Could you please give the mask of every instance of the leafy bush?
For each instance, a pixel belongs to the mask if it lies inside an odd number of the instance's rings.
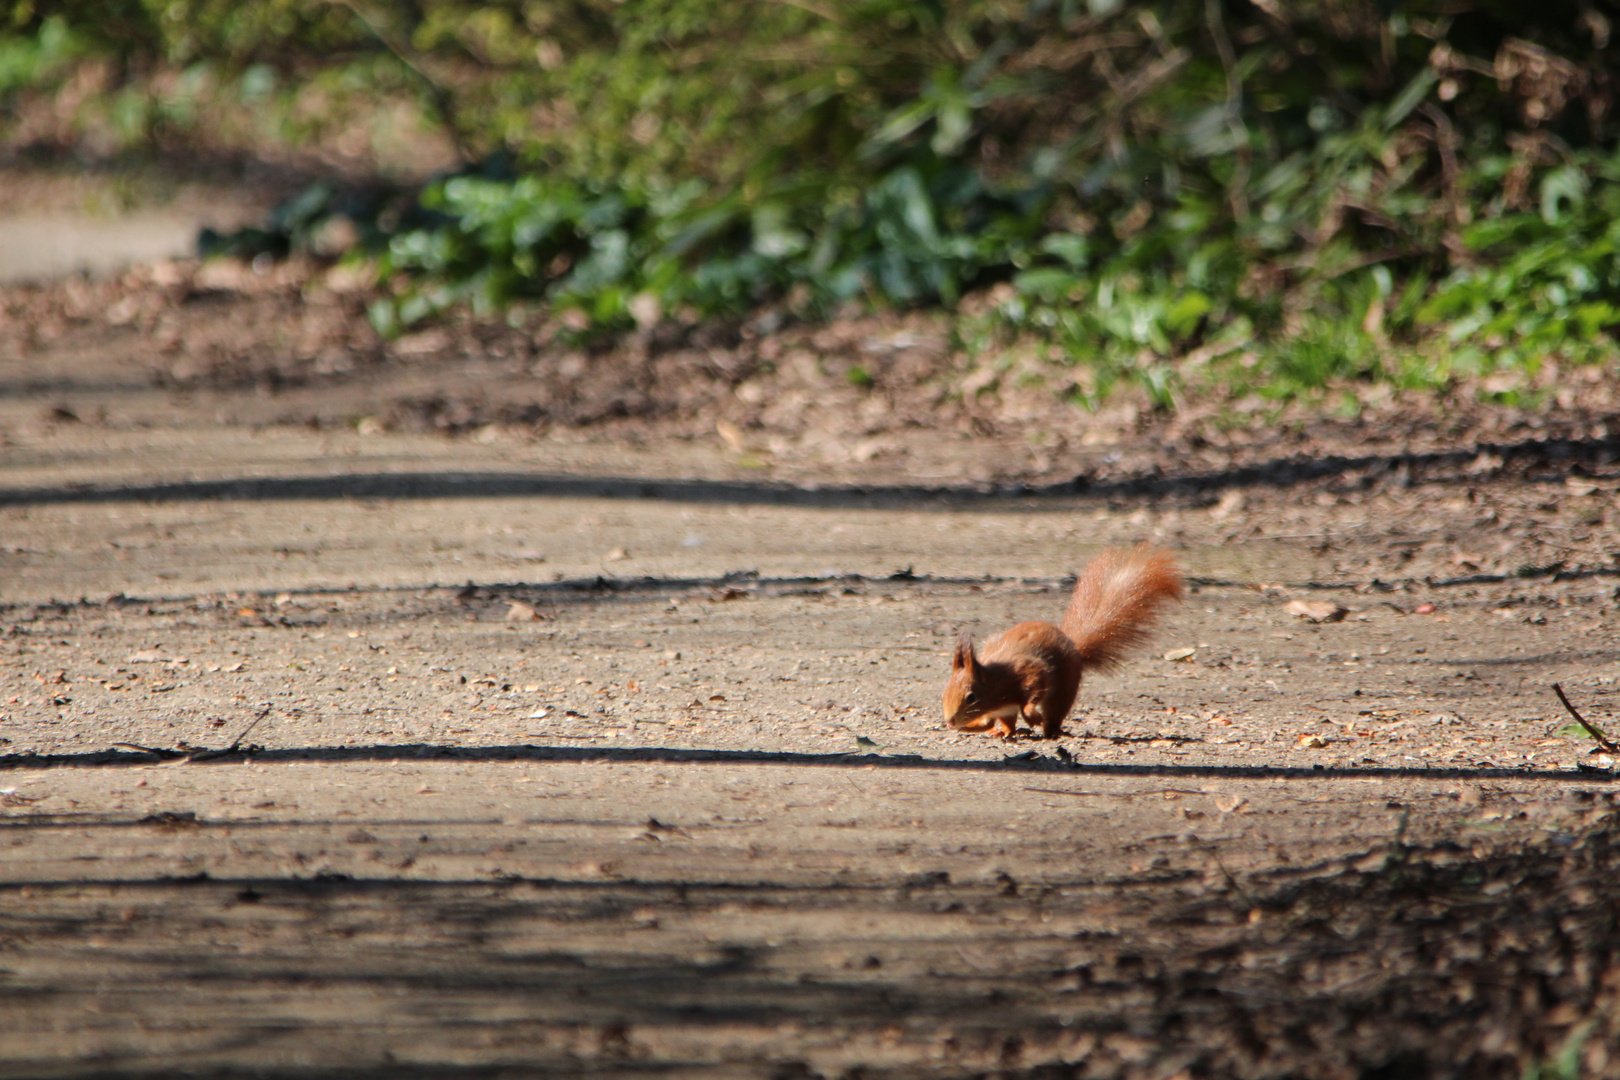
[[[1536,212],[1507,214],[1470,226],[1461,237],[1468,258],[1434,289],[1432,296],[1416,311],[1416,319],[1443,328],[1450,342],[1480,341],[1496,349],[1504,366],[1531,363],[1547,353],[1564,351],[1579,359],[1604,344],[1603,333],[1620,322],[1620,154],[1607,158],[1571,162],[1544,175],[1540,185],[1540,209]]]
[[[710,199],[699,181],[657,195],[643,190],[586,186],[554,176],[529,175],[505,181],[465,174],[430,185],[420,200],[438,219],[393,235],[380,261],[384,275],[406,272],[430,283],[374,310],[379,326],[389,332],[453,303],[469,301],[486,310],[531,297],[582,312],[596,329],[621,329],[635,321],[630,304],[639,295],[658,312],[688,310],[699,315],[736,315],[798,289],[805,311],[823,311],[860,296],[901,304],[952,302],[990,273],[1004,271],[1030,250],[1040,230],[1041,196],[998,193],[973,171],[936,162],[927,174],[909,164],[895,168],[847,201],[828,204],[825,189],[814,183],[781,184],[753,199],[736,192]]]
[[[46,82],[68,70],[73,62],[88,51],[87,45],[63,18],[53,17],[43,21],[35,33],[25,36],[0,36],[0,102],[18,90],[40,82]]]
[[[259,103],[314,86],[405,89],[452,133],[464,167],[426,187],[414,209],[374,232],[381,276],[393,289],[373,315],[391,333],[451,304],[551,303],[588,332],[611,332],[662,314],[734,315],[766,302],[820,314],[847,302],[955,305],[967,292],[1003,285],[959,323],[969,349],[1025,337],[1090,370],[1097,392],[1126,377],[1167,405],[1193,368],[1288,395],[1351,379],[1439,382],[1452,370],[1590,358],[1607,350],[1620,305],[1612,226],[1618,206],[1609,21],[1600,10],[1561,0],[1529,7],[1492,0],[1449,2],[1162,0],[1127,6],[1112,0],[834,0],[821,4],[758,4],[740,0],[655,0],[339,5],[320,0],[122,0],[118,17],[141,25],[115,41],[95,29],[101,5],[65,0],[50,21],[15,0],[13,32],[0,36],[0,96],[9,48],[73,39],[118,52],[129,72],[148,64],[185,65]],[[319,135],[318,123],[287,120],[282,130]]]

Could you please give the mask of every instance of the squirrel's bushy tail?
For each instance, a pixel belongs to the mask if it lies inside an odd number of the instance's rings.
[[[1078,648],[1083,667],[1107,669],[1120,664],[1131,650],[1148,642],[1161,604],[1183,597],[1183,580],[1171,553],[1143,545],[1133,549],[1108,549],[1096,556],[1079,576],[1061,627]]]

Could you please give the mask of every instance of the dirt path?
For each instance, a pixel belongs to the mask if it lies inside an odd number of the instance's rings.
[[[432,386],[490,403],[523,381],[488,355],[425,367],[388,361],[287,388],[177,383],[117,344],[138,310],[125,323],[78,315],[0,355],[0,787],[3,884],[0,1071],[8,1075],[553,1075],[826,1076],[1515,1075],[1576,1039],[1589,1076],[1620,1076],[1614,759],[1564,729],[1554,681],[1601,724],[1615,702],[1614,445],[1592,434],[1362,454],[1342,431],[1308,460],[1252,448],[1213,468],[1152,439],[1078,445],[1030,472],[1027,441],[890,432],[891,452],[815,462],[673,427],[607,436],[490,422],[457,439],[367,421]],[[1176,548],[1195,586],[1152,650],[1117,676],[1089,681],[1063,740],[1002,742],[944,731],[937,699],[955,632],[1059,613],[1067,574],[1098,547],[1144,540]],[[229,297],[152,316],[251,322]],[[1317,624],[1289,608],[1297,600],[1342,608]]]
[[[877,1076],[1160,1075],[1188,1066],[1219,1075],[1395,1070],[1426,1076],[1443,1059],[1474,1075],[1499,1075],[1521,1056],[1546,1053],[1594,1007],[1612,1017],[1614,989],[1598,968],[1612,946],[1612,791],[1592,785],[1379,776],[1247,780],[1167,769],[1154,776],[993,763],[975,768],[894,759],[694,761],[655,751],[570,762],[542,751],[438,763],[373,751],[312,763],[263,754],[250,763],[14,773],[20,797],[42,799],[7,824],[6,996],[0,1050],[12,1075],[486,1075]]]

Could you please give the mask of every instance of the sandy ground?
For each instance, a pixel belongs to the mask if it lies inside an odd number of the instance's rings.
[[[267,191],[200,183],[152,167],[145,170],[44,170],[19,166],[0,152],[0,287],[30,284],[49,285],[77,274],[102,279],[119,274],[131,267],[196,256],[199,229],[233,230],[262,219],[273,200]]]
[[[227,349],[213,333],[275,324],[219,272],[198,301],[192,269],[157,269],[105,295],[83,281],[13,297],[0,360],[0,869],[0,1074],[24,1076],[1341,1076],[1514,1075],[1569,1048],[1590,1076],[1620,1076],[1614,758],[1568,725],[1554,683],[1601,726],[1616,695],[1615,447],[1604,433],[1532,431],[1489,444],[1466,434],[1388,450],[1385,432],[1324,429],[1305,455],[1249,441],[1212,466],[1150,428],[1031,456],[1029,439],[886,427],[879,453],[833,455],[809,438],[702,412],[621,428],[520,422],[497,408],[531,380],[493,344],[427,364],[367,343],[350,301],[331,298],[325,346]],[[1070,576],[1096,549],[1144,540],[1175,549],[1193,586],[1150,650],[1117,675],[1089,677],[1063,739],[998,741],[944,730],[938,700],[955,633],[1060,614]],[[424,388],[490,412],[416,431]],[[304,376],[266,384],[279,355]]]

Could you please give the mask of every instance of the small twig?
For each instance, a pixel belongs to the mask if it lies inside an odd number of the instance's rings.
[[[195,750],[189,753],[186,758],[187,762],[198,762],[214,760],[230,756],[238,752],[244,739],[272,710],[273,704],[267,704],[261,711],[227,748],[219,750],[205,749]]]
[[[1189,795],[1194,796],[1207,794],[1207,792],[1188,789],[1156,789],[1144,791],[1120,792],[1116,793],[1067,790],[1031,787],[1023,789],[1029,792],[1081,797],[1123,798],[1142,797],[1157,795]]]
[[[1236,59],[1232,44],[1221,17],[1220,0],[1206,0],[1206,21],[1224,71],[1227,91],[1226,118],[1229,130],[1236,144],[1236,167],[1228,188],[1229,201],[1236,221],[1241,223],[1247,219],[1249,212],[1246,189],[1249,180],[1253,150],[1248,132],[1242,118],[1243,81],[1237,70]]]
[[[464,165],[472,164],[474,158],[464,139],[458,123],[458,111],[450,90],[436,79],[397,41],[363,11],[354,0],[328,0],[335,5],[347,9],[375,39],[403,65],[407,71],[421,82],[429,95],[458,156]]]
[[[956,944],[954,948],[963,961],[975,969],[982,972],[992,970],[992,968],[976,960],[968,954],[960,944]]]
[[[238,735],[225,752],[232,753],[237,752],[243,741],[251,731],[272,711],[273,705],[267,704],[254,720]]]
[[[1213,860],[1225,879],[1229,887],[1234,890],[1243,901],[1249,904],[1252,910],[1258,906],[1256,900],[1222,861],[1218,852],[1212,846],[1210,854]]]
[[[1565,708],[1596,742],[1603,751],[1610,754],[1620,755],[1620,747],[1607,737],[1604,732],[1589,722],[1576,710],[1567,697],[1560,684],[1554,683],[1552,688]]]
[[[238,752],[243,741],[272,710],[274,704],[267,704],[254,719],[226,749],[220,750],[198,749],[169,749],[152,747],[126,742],[116,742],[111,744],[112,748],[133,750],[167,759],[182,759],[187,762],[205,761],[228,756]]]
[[[1410,807],[1402,804],[1394,836],[1385,858],[1382,869],[1386,871],[1405,861],[1408,849],[1405,843],[1405,838],[1410,816]]]
[[[165,758],[178,758],[186,756],[183,751],[145,746],[128,742],[114,742],[109,745],[114,749],[126,749],[154,755]]]
[[[828,7],[813,3],[808,0],[776,0],[787,6],[796,7],[815,15],[832,24],[842,27],[847,25],[844,20],[840,18],[837,12]]]

